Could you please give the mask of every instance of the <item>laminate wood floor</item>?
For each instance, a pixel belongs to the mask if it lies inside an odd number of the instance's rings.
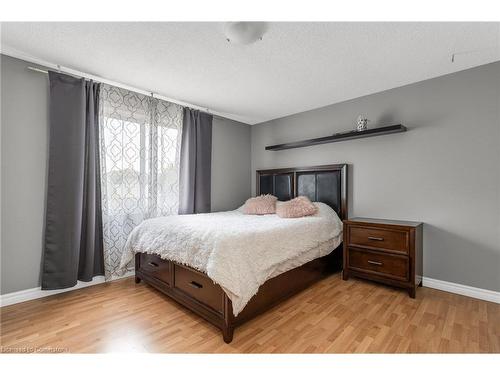
[[[308,289],[235,330],[232,344],[224,344],[219,330],[144,283],[135,285],[133,277],[1,308],[1,343],[3,352],[27,351],[56,352],[159,352],[228,353],[380,353],[419,352],[500,352],[500,305],[423,287],[418,289],[416,300],[410,299],[405,291],[395,289],[356,279],[343,282],[338,273],[319,282]]]

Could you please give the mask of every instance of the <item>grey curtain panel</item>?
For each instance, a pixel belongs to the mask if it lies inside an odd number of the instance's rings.
[[[211,211],[211,162],[212,140],[212,125],[213,115],[188,108],[184,108],[183,113],[183,124],[181,146],[179,189],[179,214],[207,213]]]
[[[50,89],[50,137],[47,200],[46,205],[45,238],[42,268],[42,289],[56,289],[74,286],[78,280],[89,281],[95,276],[104,274],[101,199],[98,128],[98,109],[100,84],[49,71]]]

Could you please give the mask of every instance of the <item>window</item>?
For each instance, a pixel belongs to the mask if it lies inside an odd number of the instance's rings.
[[[100,129],[103,208],[104,250],[107,279],[118,276],[118,270],[123,248],[132,229],[145,219],[153,217],[177,214],[178,210],[179,194],[178,186],[180,149],[182,122],[182,107],[178,105],[108,85],[103,85],[101,91],[101,104]]]

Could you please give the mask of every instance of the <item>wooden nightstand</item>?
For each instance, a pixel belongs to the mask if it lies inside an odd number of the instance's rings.
[[[361,218],[355,218],[344,221],[343,236],[344,249],[343,270],[343,279],[346,280],[351,276],[369,279],[398,287],[406,288],[411,298],[415,298],[416,287],[421,285],[423,261],[423,224],[419,222]]]

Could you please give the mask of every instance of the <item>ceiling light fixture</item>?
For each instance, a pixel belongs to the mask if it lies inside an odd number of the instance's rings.
[[[262,39],[265,32],[267,28],[267,24],[264,22],[226,22],[224,29],[224,33],[228,42],[232,44],[247,45],[255,42]]]

